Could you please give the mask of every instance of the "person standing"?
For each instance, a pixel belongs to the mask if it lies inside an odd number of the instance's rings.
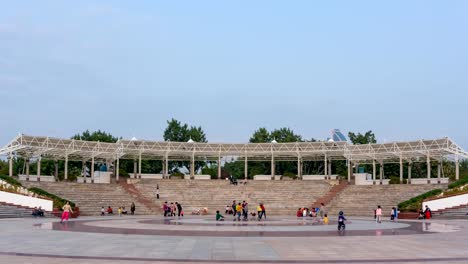
[[[158,200],[160,199],[159,192],[159,185],[157,185],[156,188],[155,193],[157,201]]]
[[[344,216],[343,211],[341,211],[339,212],[338,223],[338,230],[339,230],[343,229],[343,231],[346,227],[345,223],[346,219]]]
[[[61,219],[61,220],[60,224],[61,222],[62,224],[65,219],[68,223],[69,218],[69,214],[72,213],[73,213],[73,211],[69,203],[70,202],[66,202],[66,204],[62,207],[63,211]]]
[[[262,217],[262,210],[260,204],[257,206],[257,211],[258,221],[260,221]]]
[[[260,204],[261,210],[262,208],[262,217],[264,217],[266,221],[266,210],[264,204],[262,204],[264,203]]]
[[[243,210],[244,210],[244,220],[247,221],[248,219],[248,210],[249,212],[248,208],[248,204],[249,203],[245,202]]]
[[[321,219],[323,219],[324,215],[327,214],[326,209],[324,203],[321,203],[320,209],[320,213],[319,211]]]
[[[232,206],[232,211],[235,219],[236,211],[236,201],[235,199],[232,203],[231,208]]]
[[[240,202],[236,205],[236,210],[237,220],[240,221],[241,219],[242,210],[242,206]]]
[[[426,204],[424,213],[425,219],[430,219],[432,217],[432,213],[429,207],[428,207]]]
[[[178,215],[178,217],[180,217],[182,212],[182,207],[180,203],[176,202],[177,209]]]
[[[380,205],[378,205],[376,211],[376,219],[377,223],[381,223],[382,211],[382,209]]]
[[[135,205],[134,202],[132,202],[130,210],[131,210],[131,215],[134,215],[135,211],[136,207],[135,209]]]

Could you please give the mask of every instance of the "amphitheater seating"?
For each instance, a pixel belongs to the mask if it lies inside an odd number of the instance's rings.
[[[0,203],[0,219],[5,218],[18,218],[29,217],[33,217],[32,214],[33,209],[31,208],[8,204],[2,203]],[[52,217],[50,213],[45,212],[44,216],[48,217]]]
[[[116,213],[118,207],[123,206],[124,205],[129,212],[131,203],[135,201],[136,209],[136,214],[149,214],[154,213],[143,205],[139,203],[118,184],[86,184],[80,183],[58,182],[54,183],[48,182],[21,182],[28,187],[35,186],[74,202],[80,209],[80,215],[99,215],[101,207],[111,206]]]
[[[439,188],[446,188],[448,185],[404,185],[397,184],[393,185],[374,185],[368,186],[350,185],[335,197],[328,206],[331,215],[336,215],[340,210],[344,211],[346,215],[359,216],[373,216],[374,212],[373,210],[379,205],[382,207],[384,216],[389,216],[392,208],[401,202],[428,191]]]
[[[231,185],[229,181],[219,180],[206,181],[184,180],[145,180],[135,184],[136,188],[147,198],[151,199],[160,206],[164,201],[181,203],[186,213],[205,207],[209,208],[209,213],[213,213],[217,210],[224,211],[225,206],[232,203],[233,200],[240,201],[246,200],[251,205],[250,210],[254,210],[255,206],[259,203],[264,203],[267,208],[267,215],[294,215],[298,208],[310,205],[316,200],[323,196],[332,186],[325,181],[248,181],[247,184]],[[155,190],[157,185],[159,185],[160,200],[155,200]]]

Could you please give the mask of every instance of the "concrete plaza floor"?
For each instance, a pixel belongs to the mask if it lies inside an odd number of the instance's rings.
[[[0,263],[191,263],[380,263],[468,263],[468,220],[446,220],[385,222],[378,224],[371,219],[361,218],[351,218],[345,231],[338,232],[333,222],[328,225],[321,225],[314,221],[298,219],[291,217],[272,217],[265,222],[233,222],[229,219],[223,223],[217,223],[210,217],[187,216],[180,220],[176,218],[169,220],[157,216],[147,217],[136,216],[106,217],[84,217],[62,224],[58,223],[56,219],[12,219],[0,220]]]

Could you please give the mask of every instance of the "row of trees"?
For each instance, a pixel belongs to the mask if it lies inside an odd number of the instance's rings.
[[[198,142],[208,142],[204,130],[199,126],[193,126],[179,121],[175,119],[167,120],[167,125],[163,135],[164,141],[185,142],[191,140]],[[268,131],[264,126],[254,131],[249,140],[252,143],[268,143],[274,140],[279,143],[296,142],[317,142],[314,138],[306,139],[289,128],[281,128]],[[100,130],[92,132],[87,130],[82,133],[74,135],[72,139],[91,141],[109,142],[110,143],[117,142],[119,138],[109,133]],[[232,175],[240,178],[244,178],[244,161],[234,159],[224,163],[222,169],[223,175]],[[63,178],[64,161],[43,160],[41,164],[41,171],[43,175],[54,175],[57,167],[59,172],[57,178]],[[251,179],[254,175],[271,173],[271,163],[267,161],[249,161],[248,176]],[[297,161],[277,161],[275,169],[277,175],[297,175]],[[368,131],[363,134],[351,132],[348,133],[349,140],[354,144],[360,144],[377,143],[375,135],[372,131]],[[218,164],[208,161],[195,161],[195,171],[200,171],[204,174],[209,174],[217,178]],[[324,170],[324,161],[303,161],[303,174],[322,174]],[[190,161],[171,161],[168,168],[171,174],[179,174],[190,170]],[[162,161],[144,160],[142,164],[142,171],[148,173],[162,173]],[[120,160],[120,175],[125,176],[134,171],[134,160]],[[332,170],[333,174],[347,175],[346,161],[332,161]],[[82,163],[69,161],[69,175],[71,179],[81,174],[82,168]],[[426,163],[413,163],[413,177],[426,177]],[[385,164],[385,175],[399,176],[399,164]],[[25,167],[24,161],[20,159],[14,162],[14,174],[24,173]],[[8,162],[0,160],[0,174],[8,174]],[[468,174],[468,162],[461,162],[461,175]],[[443,165],[446,174],[452,173],[453,165],[448,163]],[[372,165],[360,165],[367,173],[372,171]],[[36,166],[31,162],[30,174],[35,174]]]

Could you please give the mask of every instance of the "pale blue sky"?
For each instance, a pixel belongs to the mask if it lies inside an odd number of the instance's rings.
[[[161,139],[167,120],[173,117],[187,123],[203,126],[210,142],[246,142],[254,130],[261,126],[271,129],[286,126],[307,138],[325,139],[332,128],[339,128],[344,132],[373,130],[380,141],[406,140],[450,136],[467,150],[468,146],[468,123],[466,119],[468,97],[468,1],[210,1],[0,1],[0,145],[4,145],[18,133],[67,137],[87,129],[101,129],[126,138]]]

